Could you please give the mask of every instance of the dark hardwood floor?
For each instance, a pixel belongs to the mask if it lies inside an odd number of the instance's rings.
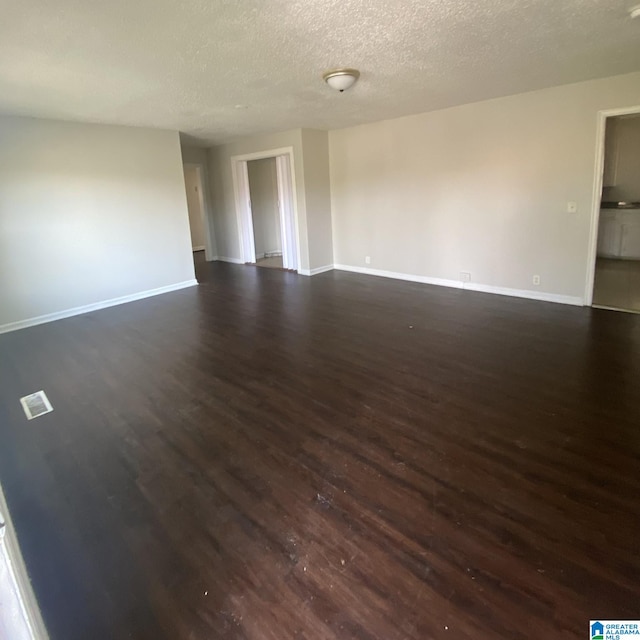
[[[0,477],[51,640],[199,640],[225,638],[241,640],[586,639],[589,618],[640,618],[640,316],[508,298],[337,272],[307,278],[281,271],[217,263],[197,265],[201,286],[0,336]],[[44,388],[55,408],[52,413],[27,423],[17,398]]]

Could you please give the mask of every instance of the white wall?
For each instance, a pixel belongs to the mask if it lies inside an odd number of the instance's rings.
[[[247,163],[255,245],[256,254],[258,258],[263,257],[265,253],[273,253],[282,252],[282,243],[280,217],[278,205],[277,174],[275,157],[256,160],[252,160]]]
[[[208,153],[206,148],[198,147],[193,147],[182,145],[181,150],[182,159],[184,164],[199,164],[206,167],[208,163]]]
[[[334,254],[335,264],[365,268],[365,256],[371,256],[370,268],[459,282],[461,270],[470,272],[472,281],[486,286],[538,291],[582,299],[585,287],[595,161],[597,111],[640,105],[640,73],[544,90],[329,132]],[[578,202],[578,214],[566,213],[568,201]],[[541,287],[532,286],[532,275],[541,275]]]
[[[189,219],[190,234],[192,249],[201,250],[205,245],[204,213],[202,210],[200,200],[198,173],[196,166],[184,166],[184,177]]]
[[[0,326],[99,302],[192,281],[194,277],[178,132],[74,123],[15,117],[0,117]]]
[[[302,136],[303,156],[309,255],[311,268],[320,268],[333,264],[333,252],[330,183],[328,132],[308,129],[302,129]]]

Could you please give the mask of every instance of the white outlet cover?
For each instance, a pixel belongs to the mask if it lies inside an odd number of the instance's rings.
[[[471,278],[471,276],[470,272],[462,271],[460,273],[460,280],[463,282],[470,282]]]

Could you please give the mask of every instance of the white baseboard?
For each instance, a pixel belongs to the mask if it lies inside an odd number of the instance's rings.
[[[9,332],[74,316],[143,299],[197,285],[198,281],[194,279],[174,284],[120,297],[69,309],[53,313],[5,324],[0,326],[0,334]]]
[[[244,262],[240,259],[221,256],[217,256],[215,260],[229,263],[238,264],[244,264]]]
[[[535,291],[536,290],[523,290],[471,283],[464,283],[464,289],[473,291],[524,298],[541,301],[551,302],[576,306],[584,306],[584,300],[579,297]]]
[[[443,279],[389,271],[369,268],[337,264],[333,268],[340,270],[389,278],[434,285],[456,288],[463,288],[463,283],[459,281]]]
[[[193,246],[192,248],[192,252],[201,251],[205,250],[205,246],[204,245],[202,246]]]
[[[408,281],[435,285],[506,296],[517,297],[577,306],[584,306],[584,300],[579,297],[528,290],[523,290],[466,282],[422,276],[355,266],[335,264],[334,269]]]
[[[334,265],[330,264],[312,269],[298,269],[298,274],[306,276],[311,276],[330,271],[334,269]]]

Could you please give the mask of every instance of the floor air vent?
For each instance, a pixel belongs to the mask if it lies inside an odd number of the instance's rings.
[[[33,419],[50,412],[54,410],[43,390],[37,392],[21,398],[20,401],[26,415],[29,420]]]

